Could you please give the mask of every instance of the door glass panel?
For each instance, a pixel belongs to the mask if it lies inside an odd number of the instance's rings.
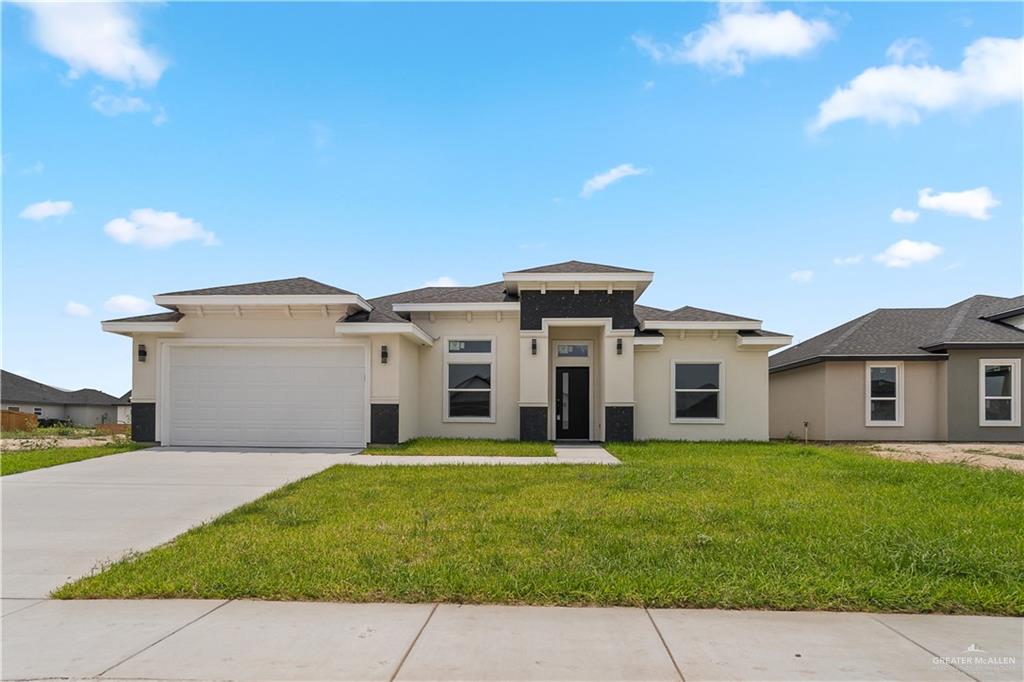
[[[569,414],[570,410],[569,393],[569,375],[567,372],[562,374],[562,425],[563,429],[569,429]]]

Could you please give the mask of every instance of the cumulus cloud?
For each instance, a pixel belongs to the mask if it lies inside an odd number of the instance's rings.
[[[423,283],[422,287],[456,287],[461,285],[453,278],[445,275],[432,280],[427,281]]]
[[[219,243],[214,233],[206,230],[202,224],[193,219],[180,216],[174,212],[163,212],[148,208],[133,210],[128,218],[116,218],[105,225],[104,232],[117,241],[126,244],[134,244],[154,248],[166,247],[181,241],[198,241],[207,246],[215,245]]]
[[[615,167],[609,170],[594,176],[587,180],[583,185],[580,193],[580,197],[585,198],[589,198],[594,194],[605,189],[609,186],[627,177],[641,175],[647,172],[647,168],[637,168],[633,164],[627,163]]]
[[[21,211],[19,216],[24,219],[36,221],[41,221],[49,218],[58,217],[63,217],[72,211],[74,205],[69,201],[57,201],[48,200],[31,204]]]
[[[886,51],[886,55],[892,62],[897,64],[910,63],[918,63],[926,61],[931,52],[930,46],[923,40],[916,38],[905,38],[894,41]]]
[[[121,294],[110,297],[105,303],[105,308],[110,312],[130,314],[141,314],[152,308],[151,303],[141,298],[127,294]]]
[[[919,212],[907,209],[900,208],[896,208],[890,213],[890,218],[892,222],[903,224],[908,224],[916,222],[919,217]]]
[[[941,211],[948,214],[967,217],[979,220],[987,220],[991,218],[989,209],[999,206],[1000,202],[994,197],[988,187],[983,186],[974,189],[957,192],[947,192],[935,193],[932,188],[926,188],[919,191],[918,196],[918,206],[924,209]]]
[[[811,270],[801,270],[790,273],[790,279],[794,281],[802,284],[811,282],[814,276],[814,272]]]
[[[151,107],[149,103],[137,96],[117,95],[109,93],[102,87],[95,87],[91,94],[91,106],[103,115],[112,117],[129,113],[148,112]]]
[[[953,109],[976,111],[1022,98],[1022,63],[1024,59],[1024,39],[984,37],[970,44],[965,50],[962,62],[956,70],[947,70],[935,65],[894,63],[865,70],[819,105],[819,111],[810,132],[819,132],[838,122],[855,119],[894,126],[919,123],[924,114]],[[907,54],[905,48],[895,51],[890,47],[890,58],[904,60]]]
[[[142,44],[135,8],[125,3],[92,3],[74,2],[62,3],[24,2],[19,4],[32,14],[32,36],[39,48],[66,63],[69,68],[68,77],[75,79],[89,72],[93,72],[105,78],[121,82],[129,86],[152,86],[158,82],[167,65],[166,60],[151,47]]]
[[[87,317],[91,315],[91,310],[87,305],[73,301],[68,301],[64,309],[67,315],[75,317]]]
[[[843,267],[857,265],[863,261],[863,257],[862,253],[857,255],[842,257],[837,257],[833,259],[833,263],[837,266]]]
[[[742,75],[747,63],[770,58],[802,56],[834,36],[833,28],[823,20],[806,20],[788,9],[776,12],[766,11],[759,3],[721,3],[718,18],[686,36],[679,45],[660,43],[642,33],[631,36],[637,48],[656,62],[689,63],[718,70],[731,75]]]
[[[874,260],[881,263],[887,267],[907,268],[915,264],[927,262],[937,257],[943,252],[943,248],[930,242],[923,241],[919,242],[904,239],[893,244],[884,251],[875,256]]]

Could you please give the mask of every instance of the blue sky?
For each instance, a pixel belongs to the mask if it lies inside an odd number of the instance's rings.
[[[3,4],[3,366],[63,388],[89,386],[120,394],[130,386],[129,341],[100,331],[99,320],[127,315],[156,292],[302,275],[375,297],[447,277],[462,285],[495,281],[504,271],[572,258],[655,270],[655,282],[641,302],[670,309],[686,304],[752,316],[801,340],[876,307],[943,306],[976,293],[1017,296],[1024,286],[1020,4],[775,4],[737,8],[703,4],[477,4],[409,5],[175,3],[78,9]]]

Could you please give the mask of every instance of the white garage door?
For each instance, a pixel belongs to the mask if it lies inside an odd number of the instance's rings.
[[[170,445],[302,447],[360,447],[364,445],[365,403],[364,383],[365,351],[362,346],[288,347],[242,347],[170,346],[168,435]]]

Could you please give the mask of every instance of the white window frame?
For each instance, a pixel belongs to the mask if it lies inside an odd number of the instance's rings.
[[[697,359],[672,359],[671,364],[669,386],[669,422],[675,424],[724,424],[726,419],[725,378],[725,361],[720,359],[711,360]],[[676,369],[677,365],[718,365],[719,370],[718,389],[718,418],[682,418],[676,417],[676,392],[712,392],[712,389],[676,389]]]
[[[34,407],[33,410],[33,414],[38,417],[42,417],[43,415],[43,408],[39,407]]]
[[[904,368],[902,360],[891,362],[865,362],[865,427],[904,427]],[[871,398],[871,372],[872,368],[896,368],[896,398]],[[871,400],[894,400],[896,407],[896,419],[892,421],[875,421],[871,419]]]
[[[442,421],[448,423],[496,423],[497,369],[496,336],[468,335],[453,335],[443,337],[442,390],[442,408],[443,414]],[[453,417],[449,415],[450,404],[449,396],[451,389],[449,385],[449,367],[453,364],[489,364],[491,368],[491,382],[490,389],[455,389],[482,392],[489,390],[490,394],[490,417]],[[490,341],[491,349],[489,353],[449,353],[449,341],[485,341]]]
[[[1006,359],[979,359],[979,425],[983,427],[1021,427],[1021,360],[1017,358],[1008,358]],[[1006,421],[986,420],[985,413],[986,390],[985,383],[985,368],[991,366],[1002,366],[1007,365],[1011,367],[1011,376],[1010,380],[1011,394],[1009,398],[1011,402],[1011,419]],[[1004,398],[995,396],[991,398]]]

